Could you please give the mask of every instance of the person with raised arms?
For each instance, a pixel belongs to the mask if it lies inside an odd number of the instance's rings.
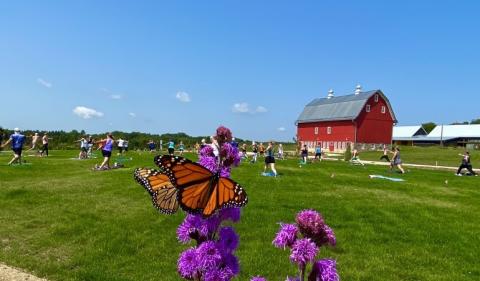
[[[36,145],[40,137],[38,133],[37,132],[32,136],[30,137],[32,137],[32,141],[31,148],[26,151],[30,151],[36,148]]]
[[[4,147],[10,143],[11,143],[11,148],[14,154],[14,156],[8,164],[9,165],[13,164],[15,162],[19,162],[17,163],[21,164],[21,157],[22,153],[23,145],[25,141],[25,136],[21,134],[20,133],[20,129],[16,128],[15,128],[13,133],[8,140],[8,141],[3,144],[2,147]]]
[[[40,152],[40,156],[43,157],[44,155],[45,154],[48,158],[49,154],[49,140],[52,138],[49,138],[46,132],[45,132],[42,138],[42,142],[43,146],[41,151]]]
[[[468,171],[471,175],[478,176],[472,168],[470,156],[470,153],[467,151],[466,150],[464,154],[459,154],[459,156],[462,156],[462,160],[461,164],[458,169],[456,175],[458,176],[462,176],[461,172],[464,168],[468,170]]]
[[[74,141],[80,143],[80,150],[79,154],[78,159],[85,159],[87,158],[88,148],[88,140],[84,137],[83,136],[80,140]]]
[[[114,139],[111,133],[108,133],[106,139],[101,140],[96,143],[101,144],[102,144],[102,154],[104,158],[104,159],[100,166],[94,168],[98,170],[103,170],[110,169],[110,160],[113,148],[114,140]]]
[[[275,177],[277,176],[277,172],[275,168],[275,159],[274,154],[273,143],[274,142],[270,141],[266,149],[265,163],[264,170],[264,175],[266,175],[266,172],[267,168],[271,168],[270,169],[273,173],[274,178]]]

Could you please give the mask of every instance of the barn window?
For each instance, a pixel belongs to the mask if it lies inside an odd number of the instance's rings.
[[[366,112],[370,112],[371,107],[370,109],[370,105],[367,104],[366,107]]]
[[[386,110],[386,108],[387,107],[383,106],[381,108],[381,113],[384,114],[385,114]]]
[[[378,95],[377,93],[374,97],[375,102],[378,102]]]
[[[332,128],[331,127],[327,127],[327,134],[331,134],[332,132]]]
[[[315,135],[318,135],[318,127],[315,127],[314,130]]]

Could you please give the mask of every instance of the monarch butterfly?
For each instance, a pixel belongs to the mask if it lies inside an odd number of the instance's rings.
[[[167,176],[159,171],[153,169],[141,168],[137,168],[134,173],[134,177],[138,183],[140,183],[149,193],[152,197],[152,202],[155,208],[162,213],[167,214],[171,214],[175,213],[178,209],[179,205],[177,199],[177,190],[172,184]]]
[[[190,213],[201,213],[204,217],[208,217],[215,213],[219,209],[230,207],[242,207],[246,205],[248,201],[247,195],[245,191],[239,184],[228,178],[222,177],[217,173],[213,173],[204,167],[187,159],[182,157],[166,155],[162,156],[155,156],[154,161],[165,173],[169,177],[170,181],[177,189],[177,199],[179,204],[182,209]]]

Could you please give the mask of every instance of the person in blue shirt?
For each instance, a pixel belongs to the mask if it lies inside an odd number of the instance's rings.
[[[180,155],[181,156],[183,156],[183,153],[185,149],[185,145],[184,147],[183,141],[180,141],[179,147]]]
[[[315,148],[315,157],[314,159],[318,161],[321,161],[322,159],[322,155],[321,148],[320,144],[317,144]]]
[[[14,152],[14,156],[10,162],[9,161],[8,165],[14,164],[12,163],[17,162],[21,165],[21,157],[24,141],[25,143],[25,136],[21,134],[20,135],[20,130],[17,128],[14,129],[14,134],[11,135],[9,139],[6,143],[1,146],[4,147],[10,143],[11,143],[11,147],[13,152]]]
[[[236,148],[238,148],[239,144],[238,143],[235,139],[236,138],[232,138],[231,145]]]
[[[173,140],[170,140],[168,143],[168,153],[173,156],[174,154],[175,142],[174,144]]]
[[[148,148],[150,152],[155,152],[156,146],[153,140],[150,140],[148,143]]]

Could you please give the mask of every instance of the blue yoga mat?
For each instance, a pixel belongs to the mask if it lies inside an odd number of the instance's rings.
[[[401,182],[406,180],[400,178],[396,178],[388,177],[380,175],[369,175],[370,178],[375,178],[384,179],[396,182]]]

